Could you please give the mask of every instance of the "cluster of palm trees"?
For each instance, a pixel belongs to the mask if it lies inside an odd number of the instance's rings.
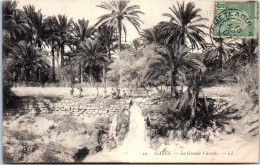
[[[84,81],[84,73],[86,74],[90,82],[92,82],[100,77],[111,61],[111,52],[118,48],[121,50],[122,29],[125,35],[128,33],[124,22],[128,20],[138,31],[140,28],[140,21],[139,14],[143,14],[138,5],[129,5],[129,1],[120,1],[102,2],[98,7],[108,10],[110,12],[98,18],[98,22],[93,26],[89,26],[89,20],[81,19],[76,22],[64,15],[52,16],[44,17],[40,10],[36,11],[33,5],[24,6],[22,10],[17,9],[17,1],[3,1],[3,58],[9,61],[8,65],[12,68],[12,73],[15,81],[27,81],[34,80],[42,82],[44,78],[48,81],[57,82],[56,64],[60,65],[57,67],[65,69],[72,64],[80,76],[81,83]],[[49,54],[51,58],[48,58]]]
[[[145,70],[142,65],[137,71],[144,71],[141,74],[141,81],[148,84],[155,85],[154,82],[159,79],[163,85],[171,85],[171,95],[174,99],[172,107],[173,112],[177,109],[181,111],[187,111],[187,109],[191,109],[189,123],[191,123],[195,115],[197,100],[200,91],[198,87],[199,85],[198,81],[206,70],[206,67],[200,54],[191,52],[195,49],[204,49],[208,46],[205,40],[207,28],[202,22],[208,19],[200,17],[200,9],[196,9],[194,3],[190,2],[188,4],[182,3],[181,4],[177,3],[177,7],[173,5],[170,9],[171,13],[166,13],[162,15],[171,19],[169,21],[161,22],[152,28],[143,30],[141,36],[146,46],[150,46],[154,50],[155,54],[148,56],[146,63]],[[190,89],[181,94],[176,87],[181,85],[186,85]]]
[[[148,45],[155,53],[143,53],[141,59],[143,59],[146,65],[144,66],[137,65],[137,67],[133,68],[140,76],[141,83],[154,86],[162,85],[171,86],[171,94],[173,98],[171,109],[174,111],[178,110],[184,114],[184,127],[189,127],[192,123],[196,115],[198,98],[202,88],[219,79],[214,72],[222,74],[222,70],[225,64],[228,65],[232,62],[237,64],[235,66],[240,67],[241,60],[244,64],[248,63],[251,64],[256,62],[257,56],[257,39],[244,39],[214,38],[212,34],[212,27],[207,27],[205,24],[206,18],[201,17],[200,12],[201,10],[196,8],[194,3],[190,2],[186,4],[177,2],[177,5],[170,7],[170,13],[162,14],[170,19],[169,21],[161,22],[152,28],[144,29],[141,34],[141,38],[143,41],[143,49],[147,49]],[[184,93],[175,88],[180,86],[186,86],[189,88]],[[212,40],[208,44],[205,39],[208,37]],[[133,44],[136,49],[138,42],[134,40]],[[205,109],[207,109],[207,101],[205,97]]]
[[[45,17],[31,5],[23,7],[23,10],[17,9],[17,1],[3,1],[3,64],[8,66],[6,72],[12,74],[12,81],[20,81],[24,80],[29,81],[34,77],[37,81],[41,81],[51,73],[50,81],[55,82],[57,73],[55,71],[55,60],[59,57],[60,68],[67,69],[69,73],[73,74],[76,72],[80,77],[80,82],[84,82],[84,74],[87,75],[88,81],[92,83],[104,75],[113,61],[111,56],[116,49],[120,50],[125,49],[131,50],[136,62],[129,65],[128,72],[131,74],[129,80],[138,80],[140,85],[152,85],[156,87],[159,85],[171,85],[171,94],[174,99],[172,109],[177,109],[185,111],[190,108],[188,123],[191,123],[196,113],[197,100],[202,87],[211,81],[212,76],[208,72],[213,70],[221,72],[223,65],[233,60],[251,64],[257,59],[257,48],[258,44],[257,39],[250,39],[236,40],[220,38],[214,38],[212,28],[205,25],[206,18],[200,16],[201,9],[196,8],[194,2],[184,3],[178,3],[169,8],[170,12],[162,15],[170,19],[168,21],[160,22],[152,28],[141,30],[141,22],[140,15],[144,14],[138,5],[129,5],[129,1],[113,1],[102,2],[98,7],[106,10],[108,13],[99,17],[97,22],[94,26],[90,26],[88,20],[81,19],[76,22],[63,15]],[[132,41],[131,46],[122,44],[122,34],[127,35],[127,31],[126,22],[132,24],[141,35],[141,37]],[[178,92],[177,87],[181,85],[188,86],[188,90],[183,93]],[[211,39],[210,43],[205,42],[207,37]],[[66,48],[70,50],[65,52]],[[196,49],[198,53],[194,53]]]

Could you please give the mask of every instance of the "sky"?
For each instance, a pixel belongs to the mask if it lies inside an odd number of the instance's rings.
[[[75,22],[79,19],[85,18],[85,20],[89,20],[90,25],[94,25],[97,21],[99,16],[100,16],[109,12],[104,9],[96,7],[102,2],[99,0],[19,0],[18,7],[21,10],[23,6],[31,4],[35,6],[36,10],[41,10],[43,15],[49,16],[61,14],[65,14],[68,18],[72,18]],[[171,13],[169,9],[172,5],[177,5],[177,0],[131,0],[129,5],[139,5],[141,9],[145,14],[141,16],[141,20],[145,23],[141,25],[141,29],[150,28],[158,23],[162,21],[167,21],[170,19],[161,15],[164,13]],[[201,0],[192,1],[196,4],[196,7],[201,9],[201,16],[209,19],[209,21],[203,23],[207,25],[212,25],[213,15],[213,1]],[[134,39],[139,37],[139,34],[131,24],[126,23],[127,27],[127,41],[131,41]],[[185,0],[186,3],[189,2]]]

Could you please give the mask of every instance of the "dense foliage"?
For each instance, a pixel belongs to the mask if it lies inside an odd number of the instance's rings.
[[[202,88],[209,85],[223,82],[226,77],[235,78],[240,83],[245,85],[249,93],[254,99],[258,98],[258,84],[256,74],[246,74],[257,71],[258,39],[238,39],[234,40],[221,38],[213,38],[212,33],[212,28],[205,25],[206,18],[201,17],[200,11],[193,2],[177,4],[169,7],[170,13],[162,14],[170,20],[162,22],[148,29],[143,29],[140,33],[140,37],[127,44],[126,40],[127,28],[123,21],[127,21],[135,27],[139,33],[142,21],[140,15],[144,14],[138,5],[129,5],[130,1],[114,1],[104,2],[97,6],[109,12],[99,17],[98,21],[94,26],[90,26],[89,21],[83,18],[76,21],[64,15],[52,16],[44,16],[40,10],[36,11],[34,5],[25,6],[21,9],[17,9],[17,1],[4,1],[2,6],[3,12],[3,74],[4,104],[9,103],[10,89],[14,83],[20,84],[25,81],[29,86],[33,81],[41,84],[48,83],[57,83],[88,82],[92,85],[96,82],[105,82],[105,75],[111,84],[132,87],[155,87],[157,90],[159,86],[171,87],[171,95],[172,103],[170,110],[174,111],[178,109],[189,118],[183,123],[187,128],[191,124],[198,110],[197,101]],[[122,30],[125,35],[125,43],[122,42]],[[211,39],[209,44],[205,39],[208,35]],[[187,86],[187,90],[178,90],[182,87]],[[208,105],[206,99],[204,107]]]

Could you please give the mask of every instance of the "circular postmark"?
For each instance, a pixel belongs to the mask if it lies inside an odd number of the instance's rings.
[[[238,3],[240,2],[216,2],[215,5],[214,29],[214,37],[240,37],[242,38],[255,37],[256,27],[255,29],[256,21],[256,4],[252,2]]]
[[[252,21],[248,14],[244,11],[239,9],[227,9],[229,10],[224,10],[219,13],[218,14],[215,18],[214,20],[215,30],[215,36],[228,36],[232,37],[236,36],[240,36],[240,34],[244,32],[244,31],[248,26],[252,25]],[[249,36],[254,34],[247,33]]]

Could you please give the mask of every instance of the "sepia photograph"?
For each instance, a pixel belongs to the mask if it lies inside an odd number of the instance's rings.
[[[259,62],[258,1],[230,0],[107,0],[2,0],[2,142],[2,151],[3,163],[255,163],[259,162],[259,93],[258,66]]]

